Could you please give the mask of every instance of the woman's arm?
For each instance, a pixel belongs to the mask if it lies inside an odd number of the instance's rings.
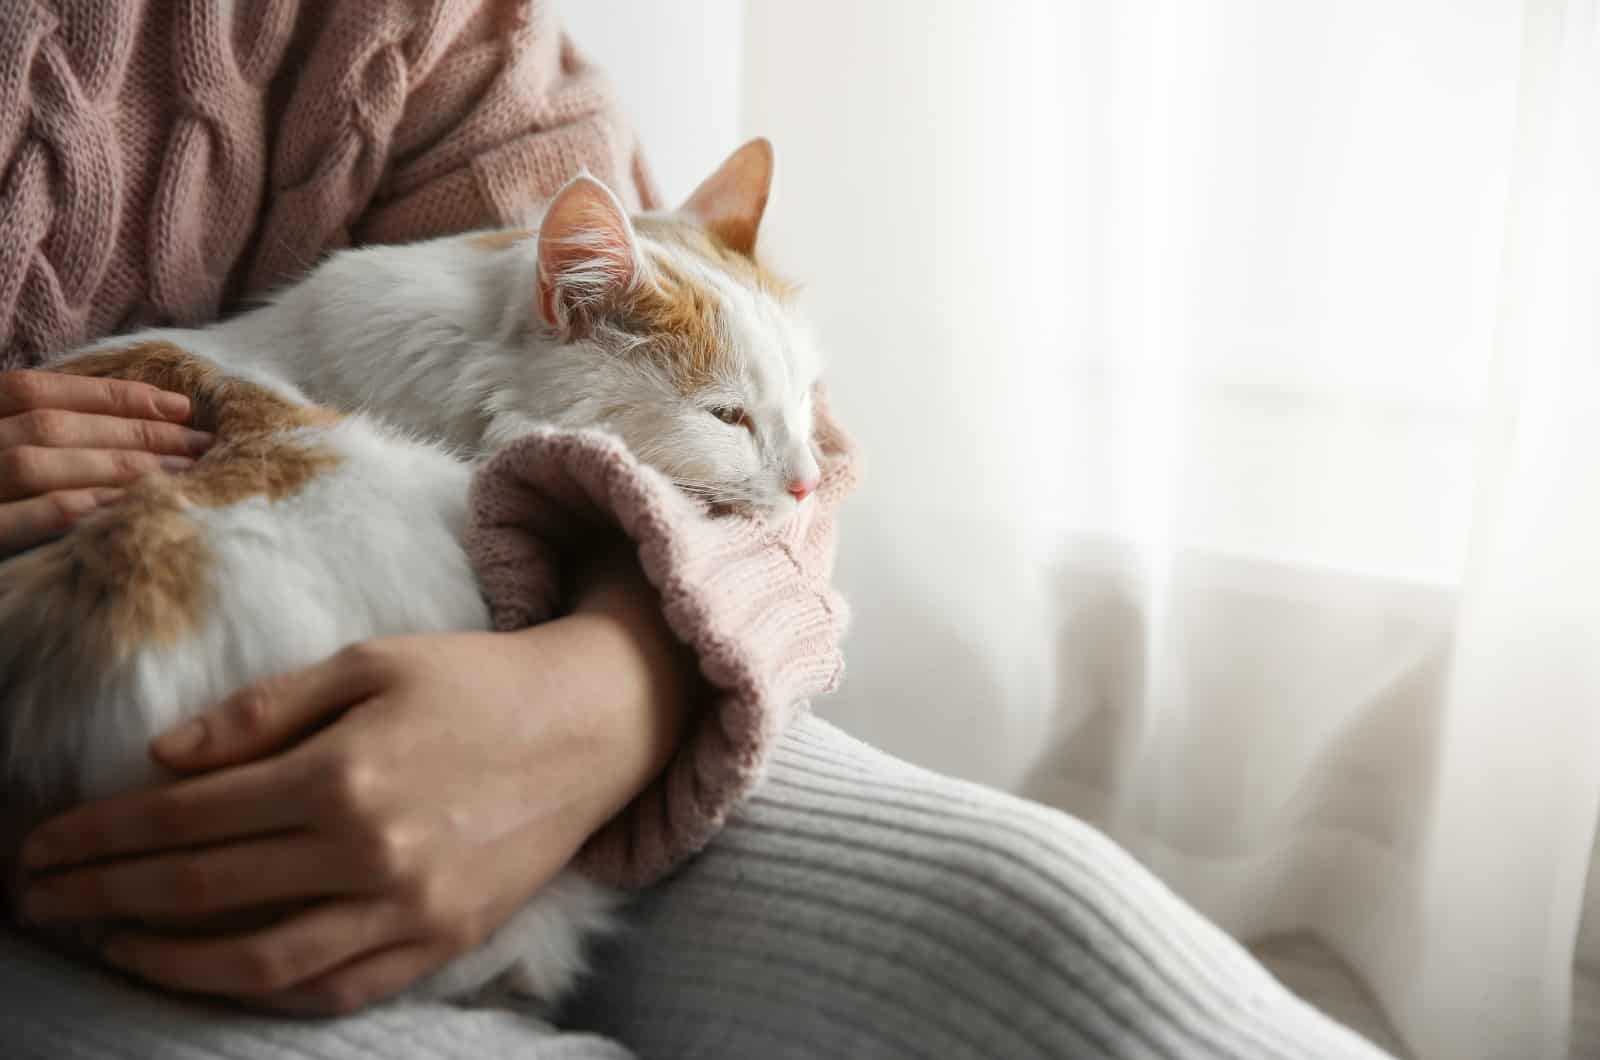
[[[697,670],[695,655],[670,632],[662,613],[660,597],[643,575],[637,560],[623,547],[597,554],[580,575],[573,613],[564,621],[574,660],[582,660],[581,679],[605,684],[587,696],[610,718],[594,730],[595,750],[605,760],[612,783],[597,796],[587,837],[623,811],[661,772],[676,752],[690,710],[710,693]]]
[[[134,922],[202,925],[215,916],[286,903],[293,912],[253,930],[180,937],[128,929],[107,942],[106,959],[158,984],[300,1012],[345,1012],[391,994],[481,941],[583,847],[579,863],[600,880],[648,883],[705,842],[758,775],[767,749],[798,702],[838,681],[842,610],[828,583],[833,509],[853,480],[848,445],[819,401],[823,484],[802,518],[780,528],[732,517],[711,518],[609,441],[594,435],[535,436],[502,453],[479,482],[474,548],[500,616],[554,605],[522,592],[521,575],[549,585],[538,565],[563,556],[578,574],[569,613],[513,632],[406,636],[362,643],[312,667],[240,691],[201,718],[158,739],[153,752],[186,779],[76,809],[41,825],[24,846],[23,914],[40,922],[116,918]],[[630,537],[641,563],[613,546],[595,549],[598,515]]]

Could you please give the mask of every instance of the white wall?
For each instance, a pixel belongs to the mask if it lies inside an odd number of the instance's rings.
[[[669,203],[685,196],[740,140],[745,20],[744,0],[672,0],[666,3],[635,0],[560,0],[557,6],[566,27],[582,52],[605,71],[641,136],[650,166]]]

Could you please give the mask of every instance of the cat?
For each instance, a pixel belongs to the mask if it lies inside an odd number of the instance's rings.
[[[196,427],[215,433],[216,443],[188,472],[142,478],[118,501],[57,538],[0,564],[0,794],[28,820],[164,779],[146,751],[151,738],[245,684],[318,661],[355,642],[392,633],[488,629],[489,617],[461,543],[474,462],[535,427],[603,428],[705,505],[781,516],[803,503],[818,481],[810,402],[821,359],[790,305],[791,288],[756,261],[753,249],[772,179],[771,145],[758,139],[736,150],[677,210],[630,216],[609,189],[585,173],[566,184],[531,226],[338,252],[261,307],[204,329],[155,329],[105,340],[51,360],[52,370],[140,380],[190,396]],[[568,869],[485,943],[413,987],[412,995],[445,999],[469,996],[492,984],[553,1005],[581,973],[584,940],[611,923],[616,896]]]

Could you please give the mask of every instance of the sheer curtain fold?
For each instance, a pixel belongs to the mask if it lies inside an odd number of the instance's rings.
[[[1600,794],[1600,430],[1595,297],[1600,93],[1594,0],[1349,0],[1153,0],[1011,3],[822,0],[743,6],[742,124],[777,142],[780,179],[764,238],[775,259],[808,280],[807,305],[830,352],[836,400],[871,456],[870,479],[844,534],[840,571],[857,610],[851,680],[827,711],[866,737],[934,766],[1024,790],[1099,822],[1179,890],[1238,935],[1313,929],[1361,971],[1420,1060],[1563,1058],[1569,988]]]

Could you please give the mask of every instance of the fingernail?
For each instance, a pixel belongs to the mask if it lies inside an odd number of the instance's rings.
[[[152,746],[158,754],[169,757],[184,755],[196,749],[202,741],[205,733],[204,723],[199,719],[193,719],[169,731],[154,740]]]
[[[92,493],[68,493],[61,495],[59,502],[60,509],[69,520],[75,520],[89,514],[97,508],[97,501]]]
[[[125,489],[108,487],[81,492],[64,494],[60,501],[61,507],[70,520],[80,519],[105,506],[112,504],[125,493]]]
[[[181,394],[166,391],[158,393],[155,399],[156,409],[167,419],[181,421],[188,417],[191,407],[190,399]]]
[[[165,471],[176,472],[186,470],[194,466],[194,461],[190,458],[178,456],[162,456],[159,461],[161,466]]]
[[[188,431],[185,436],[186,448],[193,454],[197,456],[207,451],[215,441],[214,435],[207,432]]]

